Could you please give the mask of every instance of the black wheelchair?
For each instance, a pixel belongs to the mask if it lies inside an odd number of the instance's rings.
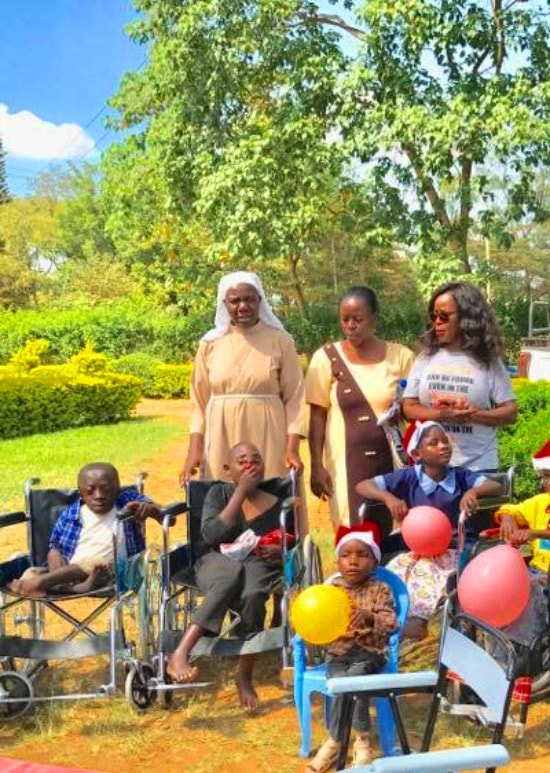
[[[189,625],[200,596],[195,577],[196,549],[200,542],[202,510],[206,494],[216,481],[191,480],[186,488],[187,543],[172,548],[170,531],[174,518],[165,517],[163,523],[163,549],[159,568],[160,584],[157,649],[142,683],[143,692],[150,696],[139,708],[145,708],[156,699],[159,705],[166,707],[170,704],[175,691],[195,689],[208,686],[208,682],[173,683],[166,673],[166,658],[173,652]],[[290,596],[302,588],[322,581],[322,568],[319,550],[309,536],[301,537],[298,525],[299,500],[296,494],[296,476],[292,475],[263,482],[263,487],[283,500],[279,517],[282,553],[281,579],[273,589],[276,598],[280,600],[281,624],[264,630],[245,639],[232,636],[238,620],[238,612],[230,612],[219,636],[203,636],[191,652],[193,660],[202,657],[232,657],[281,650],[283,674],[291,669],[291,653],[292,639],[289,621]],[[291,546],[287,541],[287,531],[295,537]]]
[[[126,694],[139,692],[143,664],[150,660],[156,641],[153,634],[154,611],[150,604],[150,577],[155,568],[146,550],[122,563],[117,558],[117,533],[123,519],[130,517],[125,511],[119,513],[113,532],[113,547],[117,569],[115,582],[88,594],[79,594],[49,592],[47,596],[36,598],[21,596],[7,587],[11,581],[20,577],[27,568],[45,566],[52,530],[62,510],[74,502],[79,495],[76,489],[38,489],[39,479],[31,479],[25,485],[25,511],[0,515],[0,529],[19,524],[27,524],[27,552],[14,556],[0,565],[0,719],[9,720],[19,717],[34,703],[56,700],[102,698],[114,695],[117,685],[117,665],[123,663],[126,670]],[[108,679],[91,691],[56,694],[54,687],[49,695],[35,695],[34,680],[53,661],[76,660],[91,656],[108,656]],[[122,488],[142,493],[145,474],[139,474],[135,485]],[[133,616],[132,638],[128,637],[127,612]]]

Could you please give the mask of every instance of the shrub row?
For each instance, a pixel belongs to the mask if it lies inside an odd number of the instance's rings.
[[[119,304],[108,304],[90,309],[73,309],[65,311],[25,311],[0,313],[0,362],[6,363],[12,355],[30,340],[41,339],[50,342],[49,355],[52,362],[64,362],[90,342],[99,351],[115,359],[132,352],[146,352],[165,361],[178,362],[192,359],[199,339],[210,325],[210,320],[191,316],[186,317],[167,311],[158,310],[144,304]]]
[[[190,381],[193,367],[192,363],[180,364],[167,364],[147,353],[133,353],[111,362],[110,367],[117,372],[132,375],[140,379],[142,383],[142,390],[145,397],[158,399],[181,398],[189,398],[190,392]]]
[[[213,319],[198,314],[183,316],[175,310],[161,310],[142,304],[106,304],[92,309],[73,309],[65,311],[25,311],[0,313],[0,362],[5,363],[30,340],[41,339],[50,343],[49,356],[52,362],[63,362],[80,350],[88,341],[97,350],[117,359],[133,353],[145,353],[164,362],[184,362],[193,359],[200,338],[212,325]],[[332,306],[311,306],[307,316],[295,310],[290,310],[284,318],[285,326],[294,337],[298,351],[309,354],[329,340],[340,337],[337,309]],[[410,345],[414,344],[422,327],[424,309],[420,306],[414,307],[385,309],[381,315],[379,328],[381,335]]]
[[[550,423],[550,382],[544,381],[530,382],[524,379],[514,379],[514,388],[518,404],[518,421],[514,424],[500,428],[498,432],[500,463],[504,468],[513,464],[517,465],[515,486],[516,496],[520,500],[533,495],[539,490],[540,484],[537,476],[533,469],[531,460],[534,453],[548,440]]]
[[[96,376],[79,373],[73,369],[61,366],[42,366],[28,375],[18,375],[9,368],[2,368],[0,375],[0,438],[4,439],[39,433],[44,433],[86,425],[114,423],[129,417],[142,394],[139,380],[131,376],[112,373],[106,373]]]
[[[0,312],[0,363],[6,363],[14,353],[32,339],[44,339],[50,343],[50,355],[53,362],[64,362],[89,342],[99,351],[113,358],[120,358],[132,353],[146,353],[166,362],[184,362],[193,359],[200,337],[212,326],[213,318],[197,313],[184,316],[176,308],[158,309],[143,301],[105,304],[94,308],[42,311]],[[307,315],[293,308],[281,315],[287,329],[294,338],[299,352],[309,354],[328,341],[341,337],[336,304],[310,305]],[[426,321],[426,310],[424,301],[412,302],[383,302],[379,318],[378,330],[381,336],[414,347]],[[517,340],[512,341],[510,333],[514,330],[516,339],[520,333],[520,327],[513,327],[502,311],[501,318],[507,322],[508,346],[517,350]]]

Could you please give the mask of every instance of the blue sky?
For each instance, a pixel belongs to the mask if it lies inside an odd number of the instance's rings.
[[[25,195],[33,176],[51,165],[71,160],[98,161],[100,153],[119,135],[106,130],[103,122],[108,110],[106,100],[116,92],[123,73],[138,68],[144,61],[146,54],[143,48],[132,43],[125,34],[124,27],[136,15],[130,0],[0,0],[0,133],[7,156],[6,163],[9,190],[16,196]],[[327,13],[343,12],[326,0],[321,0],[320,7]]]
[[[75,159],[97,160],[98,154],[117,135],[106,131],[103,122],[106,112],[106,100],[116,91],[123,73],[137,68],[144,61],[144,50],[130,41],[124,32],[124,27],[134,16],[130,0],[2,0],[0,12],[0,132],[7,155],[6,164],[10,191],[16,195],[25,195],[28,181],[33,173],[70,158]]]

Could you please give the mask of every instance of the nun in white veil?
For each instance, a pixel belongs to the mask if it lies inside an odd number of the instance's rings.
[[[264,458],[266,478],[284,475],[291,467],[300,472],[304,469],[299,453],[300,438],[306,436],[303,377],[293,340],[269,306],[259,277],[252,272],[238,271],[223,277],[219,284],[214,327],[200,340],[191,385],[192,414],[189,427],[190,439],[188,453],[180,478],[182,484],[198,471],[203,478],[222,479],[230,449],[238,442],[247,441],[257,446]]]

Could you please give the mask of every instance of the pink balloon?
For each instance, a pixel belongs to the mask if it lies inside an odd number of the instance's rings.
[[[421,556],[435,556],[444,552],[449,546],[452,536],[452,526],[446,515],[439,509],[429,506],[418,506],[410,509],[403,522],[401,529],[401,534],[405,542],[411,551]]]
[[[530,593],[530,583],[528,570],[519,551],[510,545],[498,545],[481,553],[468,563],[459,580],[457,588],[459,603],[463,611],[494,627],[506,626],[518,618],[526,608]]]

